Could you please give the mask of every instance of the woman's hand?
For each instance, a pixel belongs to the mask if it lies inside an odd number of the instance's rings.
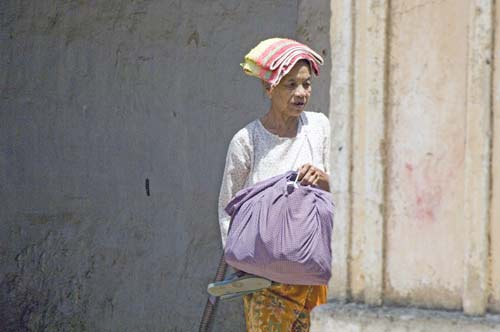
[[[326,191],[330,191],[329,181],[329,177],[327,173],[309,163],[305,164],[298,169],[298,181],[303,185],[314,185]]]

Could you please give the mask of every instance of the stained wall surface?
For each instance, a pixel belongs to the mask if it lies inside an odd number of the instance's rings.
[[[492,150],[492,189],[490,217],[490,253],[491,261],[489,285],[491,289],[489,300],[490,307],[495,311],[500,313],[500,142],[500,66],[498,58],[500,55],[500,33],[495,33],[494,38],[494,45],[495,67],[493,75],[492,118],[493,123],[492,128],[493,139]],[[500,12],[496,9],[495,16],[495,31],[500,31]]]
[[[363,1],[331,0],[332,74],[330,96],[330,119],[333,131],[332,152],[332,189],[337,205],[332,282],[330,286],[330,298],[334,300],[379,305],[410,306],[438,310],[455,310],[470,315],[500,314],[500,251],[499,110],[500,90],[499,61],[498,4],[490,0],[446,1],[404,1],[370,0]],[[339,174],[347,180],[337,180]]]
[[[260,40],[273,36],[295,37],[297,24],[297,3],[289,0],[267,1],[121,0],[95,1],[0,1],[0,202],[0,331],[192,331],[197,328],[206,299],[205,287],[215,273],[221,250],[216,205],[228,141],[236,131],[265,111],[267,104],[259,82],[242,74],[239,64],[244,54]],[[241,302],[221,304],[216,324],[217,331],[243,330]],[[145,182],[149,180],[149,196]]]
[[[465,1],[454,2],[446,1],[420,6],[415,2],[395,2],[390,10],[391,26],[388,40],[390,52],[389,62],[388,125],[388,152],[386,236],[386,264],[385,293],[387,301],[404,302],[414,305],[460,309],[464,266],[463,259],[465,236],[463,218],[464,194],[464,154],[465,128],[467,45],[467,25],[462,23],[468,20],[469,3]]]

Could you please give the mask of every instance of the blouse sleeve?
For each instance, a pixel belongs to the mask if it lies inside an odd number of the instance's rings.
[[[225,165],[219,197],[218,206],[219,225],[220,227],[222,244],[224,248],[226,242],[230,221],[230,217],[224,210],[229,202],[239,190],[243,189],[249,175],[252,161],[252,148],[250,144],[249,136],[247,131],[243,129],[234,136],[229,145]]]

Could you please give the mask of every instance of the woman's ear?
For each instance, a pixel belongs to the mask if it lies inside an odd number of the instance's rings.
[[[272,98],[272,95],[273,89],[270,85],[269,87],[265,89],[266,96],[270,99]]]
[[[270,100],[272,96],[272,92],[273,88],[271,84],[265,81],[262,81],[262,82],[265,92],[266,95]]]

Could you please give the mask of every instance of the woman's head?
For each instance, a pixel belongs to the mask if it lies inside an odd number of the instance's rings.
[[[271,109],[284,115],[296,117],[304,110],[310,98],[312,90],[311,83],[312,75],[310,62],[306,60],[299,60],[293,67],[280,81],[275,87],[265,81],[263,81],[267,96],[271,99]]]
[[[319,65],[323,64],[323,60],[321,56],[307,46],[294,40],[282,38],[271,38],[261,42],[246,55],[242,64],[243,69],[246,74],[257,77],[268,83],[271,88],[277,86],[280,82],[291,70],[295,68],[299,61],[308,63],[310,71],[315,75],[319,75]]]

